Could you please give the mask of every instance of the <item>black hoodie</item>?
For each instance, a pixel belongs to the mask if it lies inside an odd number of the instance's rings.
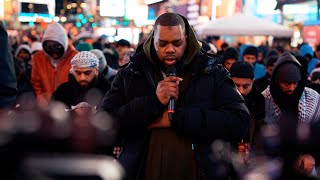
[[[270,85],[270,90],[272,97],[279,108],[283,111],[287,110],[297,112],[294,114],[297,114],[299,100],[303,92],[306,85],[306,80],[307,80],[306,76],[303,72],[302,66],[294,56],[288,52],[285,52],[277,61],[274,67],[271,78]],[[296,65],[300,69],[301,79],[298,83],[298,85],[296,89],[292,95],[288,95],[282,92],[277,81],[277,76],[279,67],[288,63],[292,63]]]

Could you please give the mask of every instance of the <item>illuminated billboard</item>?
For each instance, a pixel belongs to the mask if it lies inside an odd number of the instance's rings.
[[[117,17],[123,17],[125,14],[125,0],[100,0],[100,16]]]
[[[24,22],[35,22],[41,20],[45,21],[46,22],[51,22],[53,17],[54,17],[55,3],[55,1],[49,0],[19,0],[20,11],[19,16],[19,21]]]
[[[0,19],[1,21],[4,17],[4,0],[0,0]]]

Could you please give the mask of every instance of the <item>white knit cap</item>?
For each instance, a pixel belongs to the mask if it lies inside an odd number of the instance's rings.
[[[76,68],[98,68],[99,64],[99,61],[97,57],[92,53],[88,51],[83,51],[78,53],[72,58],[71,63],[71,71],[75,70],[73,69]]]

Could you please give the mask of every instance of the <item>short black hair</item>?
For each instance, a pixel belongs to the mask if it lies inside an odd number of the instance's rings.
[[[156,19],[155,24],[154,30],[156,33],[158,25],[165,26],[177,26],[181,25],[183,31],[186,35],[185,24],[185,22],[184,21],[180,15],[175,13],[165,13],[161,15]]]
[[[116,42],[116,43],[117,48],[118,46],[129,47],[130,49],[131,45],[130,42],[124,39],[120,39],[120,40]]]

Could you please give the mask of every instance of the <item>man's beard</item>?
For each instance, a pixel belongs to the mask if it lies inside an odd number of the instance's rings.
[[[78,82],[78,85],[82,88],[88,88],[93,87],[97,79],[97,76],[93,78],[90,82],[86,80],[81,80],[83,81]]]
[[[79,85],[84,88],[88,86],[90,82],[88,81],[81,81],[80,80]]]

